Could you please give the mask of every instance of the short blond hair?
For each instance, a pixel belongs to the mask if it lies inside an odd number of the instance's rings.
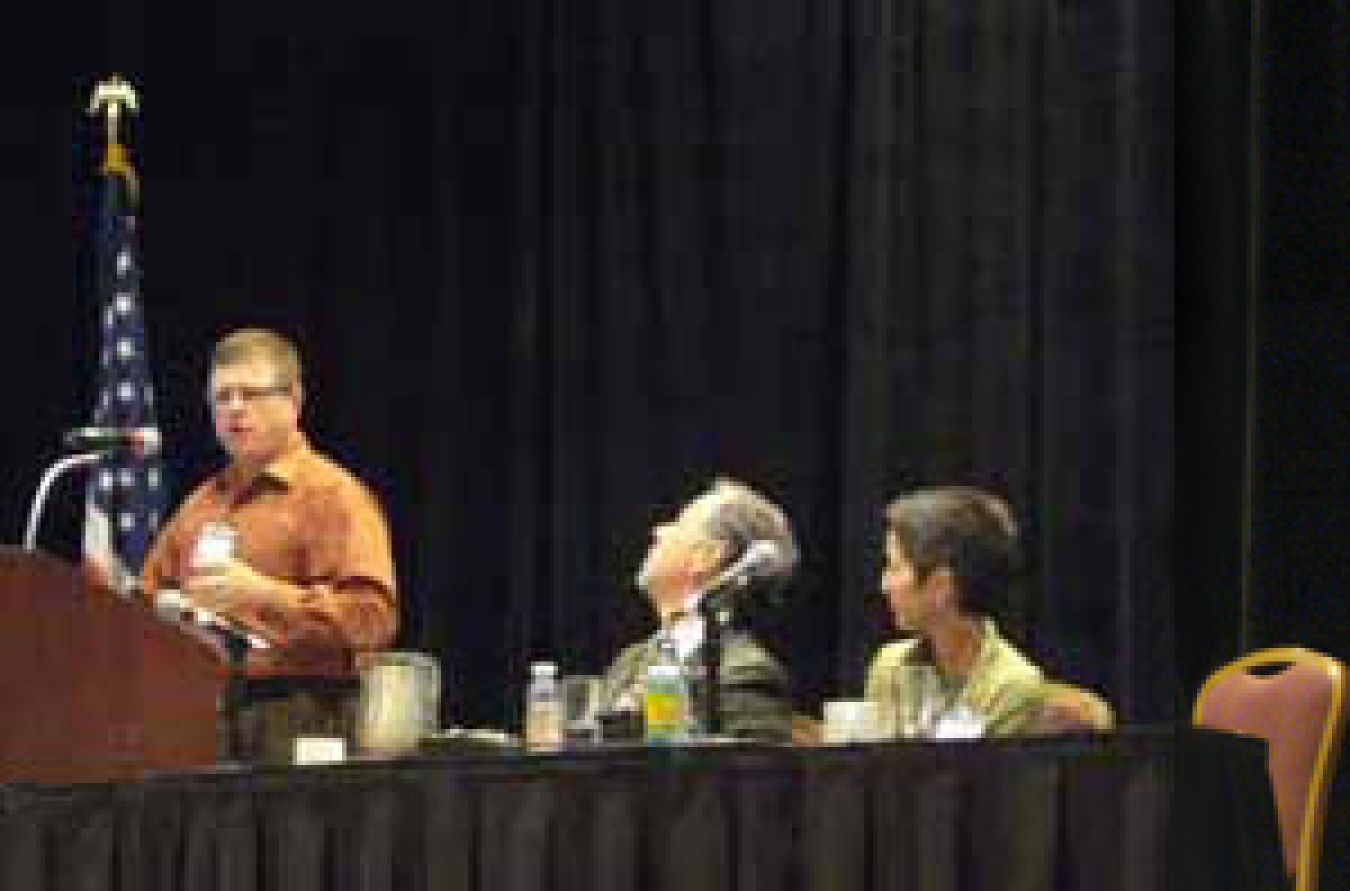
[[[302,367],[298,349],[290,339],[276,332],[264,329],[247,328],[234,331],[222,337],[215,345],[211,360],[211,369],[238,364],[260,358],[269,361],[277,371],[281,385],[292,386],[302,383]]]

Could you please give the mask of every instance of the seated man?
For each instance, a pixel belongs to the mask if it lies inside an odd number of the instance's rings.
[[[1051,686],[1041,670],[1002,637],[992,617],[1000,612],[1019,566],[1018,531],[1008,506],[995,496],[976,489],[956,486],[919,489],[895,500],[886,510],[886,565],[881,584],[896,628],[915,637],[880,648],[867,671],[866,698],[877,703],[889,722],[891,735],[994,736],[1043,732],[1049,728],[1044,712]]]
[[[747,585],[761,589],[786,583],[795,569],[798,553],[791,527],[782,510],[744,484],[721,478],[671,520],[654,528],[653,541],[636,579],[661,623],[659,632],[622,650],[602,680],[599,703],[601,713],[638,708],[642,680],[647,666],[654,661],[661,636],[666,634],[694,678],[701,674],[705,622],[695,609],[702,590],[740,557],[752,542],[772,542],[774,558],[753,565]],[[718,687],[723,734],[777,740],[790,739],[793,713],[787,676],[781,665],[747,632],[736,630],[724,635]],[[696,715],[701,718],[706,714],[706,696],[696,691]]]

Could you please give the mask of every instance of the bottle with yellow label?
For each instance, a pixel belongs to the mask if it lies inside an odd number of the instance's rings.
[[[669,663],[658,663],[648,668],[643,685],[643,717],[647,726],[647,742],[682,742],[688,738],[688,689],[682,668]]]
[[[677,660],[668,659],[649,666],[644,678],[643,691],[643,709],[647,742],[652,743],[674,743],[688,740],[691,727],[691,706],[688,685],[683,669]]]

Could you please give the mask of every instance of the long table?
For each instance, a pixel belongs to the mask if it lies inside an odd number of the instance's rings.
[[[1152,728],[1097,735],[953,743],[903,743],[811,748],[740,745],[608,748],[553,755],[478,753],[315,767],[225,769],[161,775],[133,783],[0,786],[0,888],[30,891],[253,891],[571,891],[912,891],[1271,889],[1285,888],[1262,742],[1193,728]]]

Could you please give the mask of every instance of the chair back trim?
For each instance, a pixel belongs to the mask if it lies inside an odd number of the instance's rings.
[[[1325,813],[1325,795],[1330,779],[1330,771],[1338,752],[1346,719],[1345,682],[1345,667],[1335,658],[1301,647],[1283,646],[1260,650],[1240,657],[1214,671],[1204,682],[1196,698],[1192,721],[1196,725],[1204,725],[1204,708],[1209,690],[1223,680],[1240,672],[1246,673],[1255,668],[1284,664],[1309,665],[1321,671],[1331,682],[1331,699],[1327,717],[1324,722],[1313,769],[1306,790],[1301,818],[1296,870],[1296,891],[1312,891],[1317,888],[1318,863]]]

